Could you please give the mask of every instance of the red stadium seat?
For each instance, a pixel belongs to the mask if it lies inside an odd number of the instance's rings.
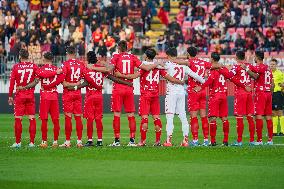
[[[235,28],[228,28],[228,31],[230,35],[232,35],[236,32]]]
[[[270,56],[277,56],[278,54],[279,53],[274,51],[270,53]]]
[[[277,23],[277,27],[279,27],[284,28],[284,20],[279,20]]]
[[[231,49],[235,47],[235,46],[234,42],[230,42],[229,45]]]
[[[201,21],[193,21],[192,26],[193,27],[197,26],[197,25],[201,24]]]
[[[189,21],[184,21],[183,24],[183,28],[185,28],[186,29],[191,27],[191,22]]]
[[[243,38],[245,35],[245,33],[244,28],[237,28],[236,31],[237,34],[240,34]]]
[[[265,37],[268,29],[268,28],[263,28],[263,34]]]
[[[219,20],[219,18],[220,18],[222,14],[220,13],[216,13],[216,19]]]
[[[210,47],[209,51],[212,52],[216,51],[215,50],[216,45],[215,44],[211,44]]]
[[[209,11],[208,10],[208,6],[207,5],[203,5],[200,7],[204,8],[205,12]]]
[[[208,13],[212,13],[215,7],[214,5],[210,5],[207,10]]]

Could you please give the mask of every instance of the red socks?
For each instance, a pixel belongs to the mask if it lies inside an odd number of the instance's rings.
[[[249,127],[250,138],[250,142],[253,142],[254,141],[255,129],[255,124],[252,116],[247,116],[247,119]]]
[[[160,119],[159,118],[155,120],[154,119],[154,123],[156,132],[156,143],[160,142],[162,128],[162,124]],[[156,127],[159,127],[159,129],[158,131]]]
[[[93,137],[93,119],[87,119],[87,134],[88,140],[91,140]]]
[[[82,140],[83,125],[82,122],[81,116],[73,116],[75,117],[76,125],[76,131],[78,140]]]
[[[266,120],[267,124],[268,136],[268,141],[272,141],[273,135],[273,124],[271,118],[270,120]]]
[[[69,140],[70,142],[72,130],[72,117],[70,117],[66,115],[65,116],[65,130],[66,140]]]
[[[262,142],[262,134],[263,124],[263,120],[261,119],[256,119],[256,128],[257,138],[257,142]]]
[[[238,134],[237,142],[242,142],[242,137],[244,129],[243,117],[236,117],[237,125],[237,136]]]
[[[15,136],[16,142],[16,143],[20,143],[21,142],[22,128],[22,122],[21,118],[15,118],[14,129]]]
[[[193,138],[193,140],[198,140],[198,129],[199,131],[198,118],[196,117],[192,117],[191,120],[191,130]]]
[[[216,142],[216,135],[217,127],[216,120],[214,120],[210,122],[210,132],[211,142],[212,144]]]
[[[31,118],[33,119],[29,119],[30,125],[29,129],[30,135],[30,142],[33,143],[34,143],[36,132],[36,122],[35,118]]]
[[[224,137],[223,142],[228,142],[229,130],[229,121],[228,120],[224,120],[223,123],[223,129]]]
[[[148,118],[142,118],[140,126],[140,132],[141,138],[141,142],[144,142],[146,140],[147,128],[145,131],[143,128],[143,125],[146,124],[147,124],[147,127],[148,129]]]
[[[203,132],[204,140],[207,140],[208,139],[208,135],[209,131],[208,121],[207,117],[203,117],[201,118],[202,124],[202,128]]]
[[[136,121],[134,116],[132,117],[128,117],[129,124],[130,134],[130,138],[135,138],[136,130]]]
[[[120,117],[118,116],[114,116],[113,124],[114,134],[115,138],[120,138]]]
[[[53,129],[54,135],[54,141],[57,141],[58,139],[60,129],[59,120],[60,119],[55,118],[57,119],[52,119],[53,125],[54,125]]]
[[[98,140],[102,140],[102,136],[103,128],[102,119],[95,119],[96,123],[97,133]]]
[[[43,119],[41,120],[42,122],[41,128],[42,136],[42,141],[47,141],[47,135],[48,129],[47,124],[48,120],[47,119]]]

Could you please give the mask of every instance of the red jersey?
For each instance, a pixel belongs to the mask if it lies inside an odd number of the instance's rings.
[[[239,93],[237,94],[244,93],[248,93],[245,89],[246,86],[253,88],[253,82],[252,80],[246,71],[246,70],[241,67],[241,64],[235,64],[231,70],[229,70],[226,68],[225,67],[220,69],[220,73],[225,76],[225,78],[229,79],[236,85],[235,88],[235,93]],[[248,67],[251,64],[245,63]]]
[[[13,66],[10,77],[9,98],[10,97],[12,97],[15,86],[23,86],[23,87],[30,83],[34,81],[36,74],[36,70],[39,68],[34,63],[28,62],[21,62]],[[34,94],[34,89],[36,88],[30,88],[30,89],[18,91],[16,91],[16,94],[19,94],[18,93],[24,96],[29,97]]]
[[[84,63],[80,61],[75,59],[71,59],[66,61],[62,64],[63,75],[64,73],[65,77],[65,81],[69,83],[76,83],[80,81],[83,77],[83,75],[85,68]],[[70,91],[66,88],[65,87],[63,93],[73,93],[80,94],[81,92],[81,90],[79,89],[75,91]]]
[[[117,54],[116,54],[112,56],[111,62],[114,66],[114,70],[116,70],[123,74],[127,75],[129,74],[133,74],[134,72],[135,67],[140,67],[142,63],[141,62],[136,56],[125,52]],[[113,87],[113,89],[120,89],[121,87],[125,88],[125,87],[133,89],[134,88],[126,85],[120,84],[114,82]],[[124,80],[132,83],[133,81],[134,80],[130,80],[124,79]]]
[[[255,80],[255,90],[256,92],[263,91],[271,91],[272,81],[273,76],[271,70],[268,65],[262,63],[255,66],[250,65],[250,70],[258,74],[259,75],[258,79]]]
[[[140,80],[140,91],[141,95],[152,97],[159,96],[159,87],[160,75],[163,77],[167,75],[167,72],[164,70],[154,69],[150,71],[140,70],[140,75],[141,73]]]
[[[49,64],[45,64],[45,65],[38,69],[36,72],[37,77],[40,79],[41,85],[41,98],[43,98],[49,100],[57,100],[58,94],[57,90],[57,86],[64,80],[65,76],[63,74],[59,74],[59,76],[56,72],[58,68],[56,66]],[[48,72],[55,73],[55,75],[50,77],[45,77],[45,73]]]
[[[200,76],[204,78],[206,71],[207,70],[211,68],[211,63],[208,62],[197,58],[190,58],[189,61],[188,65],[191,70],[196,73]],[[188,92],[192,91],[194,87],[199,86],[200,86],[200,82],[199,82],[194,79],[190,77],[188,79]]]
[[[90,84],[87,87],[87,96],[95,94],[102,94],[103,82],[104,77],[106,77],[106,74],[92,70],[88,69],[85,69],[84,74],[84,79]]]
[[[219,70],[210,70],[209,72],[209,76],[207,81],[201,86],[205,87],[209,87],[209,95],[212,96],[217,95],[219,93],[227,93],[227,84],[226,80],[224,76],[217,71]]]

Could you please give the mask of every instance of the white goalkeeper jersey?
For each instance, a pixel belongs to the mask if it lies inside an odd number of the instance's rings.
[[[177,79],[182,81],[186,79],[186,77],[191,77],[195,79],[201,83],[204,83],[205,81],[203,78],[194,72],[187,66],[183,65],[179,65],[175,63],[169,61],[165,63],[165,69],[166,69],[168,74],[173,77]],[[168,81],[167,84],[167,95],[176,94],[185,94],[185,89],[183,85],[175,84],[172,83]]]

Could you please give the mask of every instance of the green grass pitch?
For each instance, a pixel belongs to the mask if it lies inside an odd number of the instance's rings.
[[[28,139],[28,122],[26,117],[24,122],[22,149],[10,149],[9,146],[14,142],[13,125],[13,117],[9,115],[0,115],[0,189],[22,188],[52,188],[56,189],[65,188],[87,189],[94,188],[113,188],[117,189],[124,188],[130,189],[139,188],[159,188],[163,189],[172,188],[178,189],[183,188],[246,188],[250,189],[271,188],[284,188],[284,146],[280,145],[256,147],[248,147],[248,134],[247,123],[245,127],[244,140],[246,144],[242,147],[207,147],[185,148],[177,147],[182,139],[181,127],[178,118],[175,118],[175,130],[173,139],[175,146],[170,148],[158,147],[151,147],[154,141],[153,125],[150,118],[149,131],[147,135],[148,147],[140,148],[123,147],[115,148],[110,147],[78,149],[74,147],[70,149],[42,149],[38,148],[32,149],[27,149]],[[104,145],[111,144],[113,135],[112,126],[112,115],[104,115]],[[122,144],[126,145],[128,141],[128,127],[126,116],[121,119]],[[236,140],[236,134],[235,119],[230,116],[230,143]],[[222,143],[222,127],[218,121],[217,143]],[[40,129],[40,123],[38,120],[37,129],[36,145],[40,143],[41,134]],[[64,141],[63,115],[61,121],[60,144]],[[284,137],[274,137],[274,144],[284,144]],[[165,116],[161,116],[164,127],[161,141],[165,141]],[[49,122],[49,145],[52,140],[52,126]],[[73,144],[75,144],[75,131],[73,122]],[[266,126],[264,126],[264,141],[266,141]],[[86,139],[85,126],[84,128],[84,139]],[[141,122],[137,116],[137,125]],[[202,134],[200,129],[200,139],[202,139]],[[137,132],[137,140],[140,132]]]

